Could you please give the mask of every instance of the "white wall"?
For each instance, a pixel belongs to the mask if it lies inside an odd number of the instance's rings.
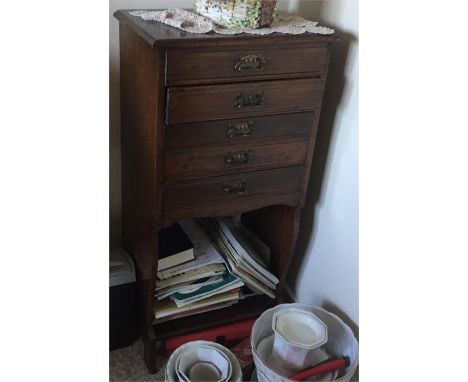
[[[335,49],[336,60],[332,60],[322,116],[322,127],[332,131],[321,191],[317,202],[312,187],[303,215],[303,228],[300,235],[298,250],[298,258],[305,252],[304,261],[298,265],[297,283],[291,286],[299,301],[326,306],[348,316],[358,326],[358,119],[357,115],[358,99],[358,63],[357,59],[358,9],[358,1],[341,1],[279,0],[278,7],[337,28],[342,35],[343,42]],[[111,16],[116,9],[144,8],[191,7],[195,0],[154,0],[150,1],[110,0],[110,176],[110,213],[111,245],[120,245],[120,154],[118,22]]]
[[[321,190],[318,197],[310,184],[308,201],[303,213],[303,228],[300,235],[297,255],[301,256],[301,251],[306,254],[297,272],[295,285],[291,287],[298,301],[324,306],[339,313],[357,326],[359,325],[358,238],[358,39],[358,1],[303,1],[291,1],[289,11],[334,27],[342,36],[342,42],[336,45],[331,62],[320,128],[331,129],[330,143],[326,160]]]

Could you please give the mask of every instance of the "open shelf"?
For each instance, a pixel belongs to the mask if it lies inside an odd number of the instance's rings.
[[[266,310],[274,306],[277,302],[273,299],[265,295],[248,297],[229,307],[195,315],[181,318],[166,322],[153,324],[156,340],[161,340],[169,337],[181,335],[211,327],[246,319],[258,316]]]

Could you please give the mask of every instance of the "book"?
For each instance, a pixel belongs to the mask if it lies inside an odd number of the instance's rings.
[[[236,299],[224,302],[216,303],[215,304],[181,312],[176,314],[171,315],[160,318],[154,320],[154,324],[158,324],[173,320],[184,317],[195,315],[212,311],[225,308],[230,307],[239,301]]]
[[[161,271],[187,262],[194,259],[194,253],[192,241],[179,224],[175,224],[170,227],[161,229],[159,233],[159,248],[158,271]]]
[[[226,272],[226,268],[224,264],[210,264],[194,269],[190,270],[186,272],[175,275],[162,280],[156,280],[156,291],[160,290],[185,283],[192,283],[197,280],[212,276],[221,275]]]
[[[226,264],[223,258],[211,243],[205,232],[203,230],[195,221],[190,220],[188,221],[179,222],[179,224],[190,239],[193,245],[194,259],[186,263],[163,270],[158,270],[157,275],[158,279],[163,280],[210,264]]]
[[[244,265],[245,270],[249,272],[249,268],[255,272],[254,276],[262,281],[262,276],[267,279],[270,283],[275,285],[279,283],[279,279],[269,271],[266,268],[266,264],[261,257],[257,253],[247,239],[226,219],[216,219],[222,231],[226,238],[240,257],[240,263]],[[269,282],[263,282],[267,284]],[[262,274],[258,276],[257,274]]]
[[[270,266],[270,248],[254,233],[244,225],[240,223],[234,224],[236,229],[240,236],[244,237],[255,251],[260,257],[260,258],[266,266]],[[233,233],[237,238],[236,232]]]
[[[214,284],[222,281],[222,275],[213,276],[204,278],[196,281],[191,281],[186,283],[182,283],[157,291],[155,296],[160,300],[172,295],[176,293],[190,293],[197,290],[203,286]]]
[[[224,257],[226,261],[226,265],[229,271],[243,280],[247,287],[257,293],[263,293],[272,298],[275,298],[274,290],[279,280],[275,276],[246,253],[244,249],[239,249],[240,253],[236,251],[236,249],[226,235],[228,228],[218,219],[203,218],[198,220],[206,231],[219,251]],[[232,235],[228,235],[234,243],[235,241],[237,247],[240,248],[240,244],[234,239]]]
[[[244,285],[243,281],[231,273],[227,272],[220,281],[212,284],[203,286],[194,291],[186,293],[181,293],[177,292],[170,296],[178,307],[193,303],[211,296],[225,292],[230,290],[239,288]]]
[[[257,293],[263,293],[270,297],[270,298],[275,299],[276,297],[275,292],[270,289],[251,276],[247,273],[239,269],[234,269],[235,274],[241,279],[242,279],[248,288]]]
[[[184,306],[180,307],[170,298],[166,298],[165,300],[157,301],[154,306],[153,309],[156,319],[162,318],[187,312],[217,304],[223,303],[229,301],[237,301],[239,298],[239,290],[233,290],[227,292],[215,295],[199,301],[188,304]]]

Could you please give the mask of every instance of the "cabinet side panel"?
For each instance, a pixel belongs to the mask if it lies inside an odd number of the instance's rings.
[[[153,235],[153,224],[156,207],[155,202],[156,148],[158,138],[156,126],[157,117],[158,91],[158,57],[155,51],[140,37],[124,25],[120,24],[120,31],[121,101],[121,114],[122,180],[122,203],[123,243],[124,247],[133,257],[136,263],[138,288],[140,325],[143,334],[147,331],[153,318],[152,309],[156,260],[156,239]]]
[[[309,138],[309,145],[305,162],[306,170],[301,192],[300,207],[303,208],[305,203],[312,164],[315,148],[317,133],[319,126],[320,117],[321,111],[321,105],[319,110],[318,108],[314,114],[313,124]],[[328,44],[327,52],[325,61],[324,72],[324,76],[325,80],[328,73],[329,64],[331,51],[330,50],[331,46],[332,45]],[[324,93],[323,90],[321,97],[320,104],[322,105]]]

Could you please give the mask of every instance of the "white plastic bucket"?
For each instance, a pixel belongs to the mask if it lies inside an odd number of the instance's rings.
[[[351,330],[339,317],[319,307],[296,303],[292,304],[284,304],[278,305],[264,312],[256,321],[252,329],[251,338],[251,342],[252,352],[256,368],[258,380],[261,382],[286,382],[290,380],[271,369],[259,356],[257,350],[257,346],[261,340],[273,334],[272,323],[273,314],[279,309],[287,307],[292,307],[305,310],[311,312],[327,325],[328,333],[328,340],[324,347],[332,354],[338,356],[348,356],[350,360],[350,365],[341,371],[336,381],[343,382],[349,382],[355,371],[358,365],[358,343]]]
[[[219,350],[224,353],[231,362],[232,370],[232,375],[229,382],[242,382],[242,371],[239,363],[237,359],[233,353],[228,349],[221,345],[214,342],[206,341],[198,340],[200,341],[193,341],[182,345],[175,350],[170,357],[165,367],[165,382],[178,382],[179,380],[176,374],[176,361],[181,352],[189,348],[196,346],[211,346]]]

